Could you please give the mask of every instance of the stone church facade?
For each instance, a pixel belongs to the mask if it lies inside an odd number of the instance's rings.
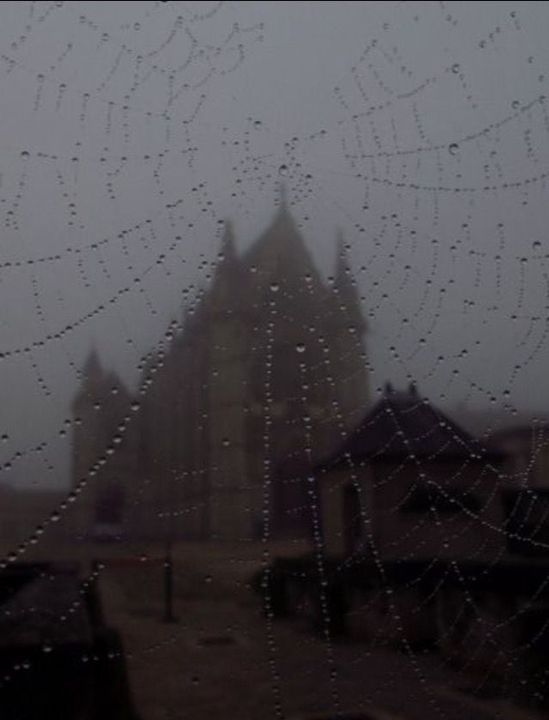
[[[92,474],[73,513],[79,534],[110,533],[131,537],[246,540],[268,535],[302,536],[310,531],[310,503],[302,467],[314,464],[339,444],[360,418],[368,404],[368,382],[364,344],[365,325],[343,242],[339,240],[335,274],[326,281],[322,278],[287,207],[283,200],[270,226],[244,254],[237,253],[230,224],[225,228],[220,257],[209,286],[193,307],[187,310],[178,333],[144,363],[138,391],[133,396],[114,375],[105,371],[95,352],[87,359],[82,385],[73,402],[73,414],[78,417],[73,440],[73,482],[75,487],[88,472]]]

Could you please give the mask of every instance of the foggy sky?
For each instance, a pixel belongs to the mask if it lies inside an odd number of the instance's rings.
[[[547,5],[543,3],[317,3],[37,2],[0,5],[0,113],[2,248],[0,275],[2,358],[1,462],[14,458],[12,471],[0,473],[0,480],[41,487],[67,483],[70,406],[85,355],[95,345],[107,367],[115,369],[130,387],[137,382],[139,358],[160,341],[171,318],[180,318],[185,288],[207,287],[208,263],[215,263],[223,219],[232,218],[241,250],[271,221],[279,182],[284,180],[294,215],[324,275],[333,271],[336,230],[342,230],[363,299],[373,391],[388,378],[398,385],[414,376],[422,392],[443,407],[496,408],[508,419],[513,406],[521,412],[548,412],[547,182],[549,154]],[[27,452],[45,442],[44,453]]]

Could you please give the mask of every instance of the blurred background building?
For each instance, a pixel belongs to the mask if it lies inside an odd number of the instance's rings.
[[[82,494],[73,513],[78,530],[84,534],[138,536],[169,536],[196,539],[241,539],[261,537],[263,533],[302,535],[309,532],[309,504],[303,479],[293,481],[283,469],[294,463],[312,465],[335,448],[359,419],[368,403],[368,380],[364,342],[365,324],[356,287],[348,264],[343,240],[339,238],[335,274],[326,281],[322,278],[283,198],[271,225],[247,251],[238,255],[230,223],[226,225],[219,260],[210,284],[194,307],[186,308],[182,331],[176,335],[168,332],[169,343],[145,362],[138,393],[133,397],[118,377],[104,369],[95,351],[91,353],[84,370],[84,381],[74,401],[73,481],[75,488],[91,467],[93,480]],[[269,524],[264,523],[263,510],[268,510]]]

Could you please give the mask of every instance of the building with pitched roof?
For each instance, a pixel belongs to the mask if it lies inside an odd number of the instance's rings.
[[[316,462],[351,430],[368,401],[367,365],[364,347],[365,324],[343,241],[339,238],[335,274],[327,282],[321,275],[283,197],[271,225],[247,251],[239,255],[230,223],[226,223],[219,260],[210,283],[182,323],[183,329],[165,350],[152,354],[144,367],[136,398],[121,389],[113,402],[103,399],[113,385],[123,386],[103,370],[95,354],[87,362],[83,385],[75,400],[73,412],[83,420],[73,436],[73,481],[76,487],[90,467],[94,476],[80,501],[79,527],[89,528],[118,524],[123,535],[160,537],[164,534],[193,539],[247,539],[276,534],[298,536],[310,531],[307,489],[303,482],[289,483],[280,478],[279,467],[290,459],[303,458]],[[138,401],[138,416],[116,446],[111,446],[121,417]]]
[[[505,547],[500,468],[502,456],[499,451],[489,450],[421,395],[413,384],[405,391],[397,391],[388,383],[383,396],[365,415],[362,421],[337,450],[310,473],[319,496],[320,522],[326,553],[336,556],[351,556],[355,553],[374,556],[381,560],[423,560],[431,558],[464,558],[482,560],[496,557]]]

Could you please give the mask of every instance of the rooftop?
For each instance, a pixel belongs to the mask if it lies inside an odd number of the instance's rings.
[[[383,396],[365,416],[362,421],[338,450],[321,465],[322,469],[332,468],[343,463],[379,460],[412,455],[433,461],[457,458],[470,459],[486,459],[489,455],[487,449],[476,439],[437,408],[427,399],[420,396],[415,385],[411,383],[407,391],[396,390],[387,382]]]

